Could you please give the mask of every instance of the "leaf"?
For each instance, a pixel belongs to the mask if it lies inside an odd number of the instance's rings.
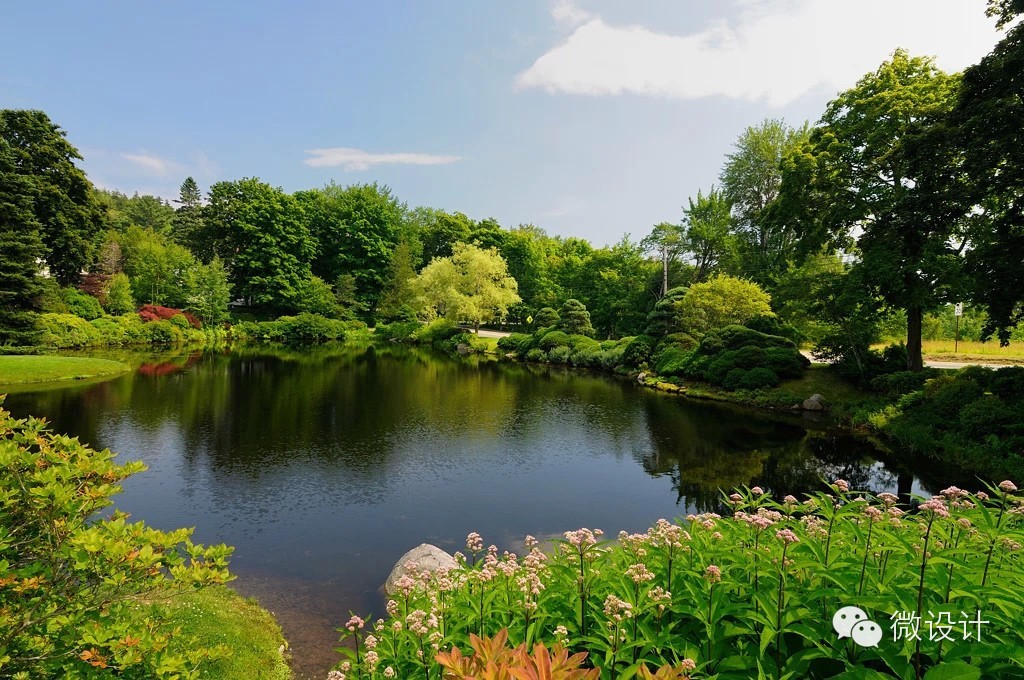
[[[981,676],[981,669],[958,661],[950,663],[942,663],[929,669],[925,675],[923,680],[979,680]]]

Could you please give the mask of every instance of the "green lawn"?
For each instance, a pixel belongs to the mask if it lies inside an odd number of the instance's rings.
[[[181,595],[155,605],[172,626],[181,626],[181,639],[199,639],[204,646],[226,645],[232,653],[226,658],[206,662],[200,667],[201,677],[222,680],[289,680],[293,674],[279,650],[285,642],[281,629],[273,617],[254,600],[243,597],[227,587],[208,587],[196,592]]]
[[[130,367],[124,363],[105,359],[40,355],[13,355],[0,357],[0,385],[13,385],[31,383],[41,383],[75,379],[82,379],[116,375],[129,371]]]

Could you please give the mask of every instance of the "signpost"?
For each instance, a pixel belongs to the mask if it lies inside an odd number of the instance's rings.
[[[959,328],[959,324],[960,318],[963,314],[963,303],[955,303],[955,319],[956,323],[955,330],[955,339],[954,354],[958,353]]]

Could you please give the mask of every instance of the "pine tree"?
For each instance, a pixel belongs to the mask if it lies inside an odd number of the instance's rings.
[[[567,333],[571,335],[576,334],[591,337],[595,334],[595,330],[591,322],[590,314],[584,305],[576,299],[569,299],[563,305],[559,313],[560,318],[559,327]]]
[[[32,209],[31,189],[28,178],[16,173],[10,146],[0,137],[0,343],[31,344],[36,336],[34,312],[37,296],[42,292],[42,282],[39,275],[40,266],[45,250],[40,233],[40,228]]]
[[[212,245],[205,231],[205,222],[203,217],[201,191],[195,180],[188,176],[180,187],[179,198],[173,201],[181,206],[176,211],[172,220],[172,237],[174,241],[188,248],[203,262],[209,262],[214,256]]]

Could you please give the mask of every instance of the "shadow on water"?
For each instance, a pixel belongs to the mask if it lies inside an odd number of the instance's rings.
[[[833,477],[844,477],[857,489],[927,493],[956,480],[921,477],[927,467],[885,460],[872,444],[830,426],[647,391],[630,382],[580,372],[470,357],[459,361],[399,346],[357,349],[333,348],[299,352],[258,350],[117,357],[137,367],[134,373],[102,383],[11,395],[5,405],[17,415],[39,415],[86,442],[147,463],[149,470],[126,481],[117,506],[161,529],[195,525],[195,541],[233,544],[237,589],[257,597],[280,618],[301,673],[322,677],[334,660],[335,631],[352,611],[381,615],[384,603],[378,588],[401,553],[424,541],[451,551],[460,549],[467,533],[477,531],[501,548],[519,550],[524,535],[548,536],[585,525],[610,532],[643,530],[657,519],[719,508],[722,489],[757,484],[779,495],[802,493]]]

